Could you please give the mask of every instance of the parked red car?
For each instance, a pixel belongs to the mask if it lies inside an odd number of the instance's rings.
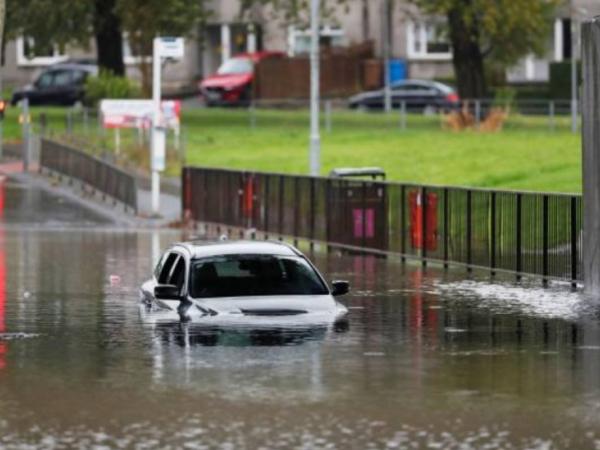
[[[233,105],[244,106],[250,103],[252,92],[252,84],[254,80],[254,65],[265,59],[272,58],[281,58],[286,55],[281,52],[276,52],[262,51],[264,52],[247,53],[239,54],[226,61],[221,65],[216,74],[210,76],[201,81],[200,86],[201,95],[204,99],[207,106],[226,106]]]

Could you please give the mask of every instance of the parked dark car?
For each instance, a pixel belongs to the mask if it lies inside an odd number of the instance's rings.
[[[219,68],[216,74],[211,75],[202,80],[199,86],[201,94],[207,106],[246,106],[250,103],[252,91],[252,84],[254,80],[254,66],[264,59],[275,58],[282,58],[286,55],[282,52],[266,51],[259,52],[239,54],[224,62]]]
[[[98,70],[95,65],[85,64],[61,64],[55,65],[43,71],[38,77],[34,83],[14,92],[10,104],[15,105],[25,98],[28,98],[30,105],[50,105],[71,106],[78,103],[83,102],[85,94],[84,88],[86,80],[88,76],[97,74]]]
[[[400,82],[394,83],[391,87],[392,108],[400,108],[404,101],[407,109],[413,111],[427,111],[450,110],[458,108],[460,103],[460,99],[454,88],[438,82],[422,80],[405,80]],[[379,90],[369,91],[360,93],[354,96],[349,99],[349,106],[354,109],[383,109],[385,101],[384,88]]]

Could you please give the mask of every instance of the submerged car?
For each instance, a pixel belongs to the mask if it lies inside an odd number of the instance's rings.
[[[143,317],[148,321],[156,322],[177,320],[198,322],[213,326],[233,325],[272,326],[301,326],[332,323],[342,318],[347,312],[347,308],[335,300],[335,297],[346,294],[350,289],[347,281],[333,281],[331,290],[317,269],[301,252],[292,246],[278,241],[219,241],[202,243],[193,242],[176,244],[165,252],[154,270],[153,277],[142,285],[141,289]]]
[[[285,56],[282,52],[261,51],[263,52],[256,52],[239,54],[224,62],[218,69],[216,74],[211,75],[201,81],[199,88],[202,96],[207,106],[246,106],[250,103],[252,96],[252,85],[254,81],[254,66],[264,59],[281,58]]]
[[[434,81],[422,80],[404,80],[391,85],[391,104],[394,109],[399,109],[404,103],[408,111],[423,111],[454,110],[460,107],[460,98],[453,88],[442,83]],[[385,93],[383,89],[378,90],[362,92],[348,99],[349,107],[353,109],[374,110],[380,110],[384,108],[385,104]]]

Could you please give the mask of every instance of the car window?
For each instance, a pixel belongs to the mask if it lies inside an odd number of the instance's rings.
[[[46,72],[40,75],[35,84],[37,88],[46,88],[52,85],[54,76],[54,72]]]
[[[177,260],[171,273],[170,278],[167,284],[176,286],[180,289],[183,287],[185,275],[185,259],[182,255]]]
[[[242,74],[249,73],[253,71],[253,64],[251,60],[247,58],[233,58],[228,60],[219,67],[217,73],[221,75],[236,74]]]
[[[75,84],[81,84],[85,81],[86,77],[86,72],[80,70],[76,70],[72,72],[72,82]]]
[[[326,295],[328,291],[325,285],[312,267],[303,258],[266,255],[228,255],[226,256],[196,260],[192,263],[190,294],[196,298],[252,296],[291,295]]]
[[[168,284],[169,279],[174,265],[179,255],[175,253],[170,252],[164,261],[164,263],[160,269],[160,273],[157,279],[159,284]]]
[[[67,86],[71,84],[72,76],[71,78],[72,72],[70,71],[59,71],[55,73],[53,84],[54,86],[59,87]]]

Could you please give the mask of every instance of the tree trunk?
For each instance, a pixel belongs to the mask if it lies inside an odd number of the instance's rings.
[[[466,23],[463,15],[460,9],[453,8],[448,13],[448,20],[450,31],[450,39],[453,51],[453,62],[458,92],[462,99],[478,99],[485,98],[487,94],[487,88],[484,69],[484,58],[480,47],[479,38],[479,27],[477,22]]]
[[[94,26],[94,30],[97,52],[98,67],[108,70],[115,74],[121,76],[125,75],[125,68],[123,58],[123,43],[121,25],[119,17],[115,14],[115,0],[95,0],[94,5],[95,9]]]

